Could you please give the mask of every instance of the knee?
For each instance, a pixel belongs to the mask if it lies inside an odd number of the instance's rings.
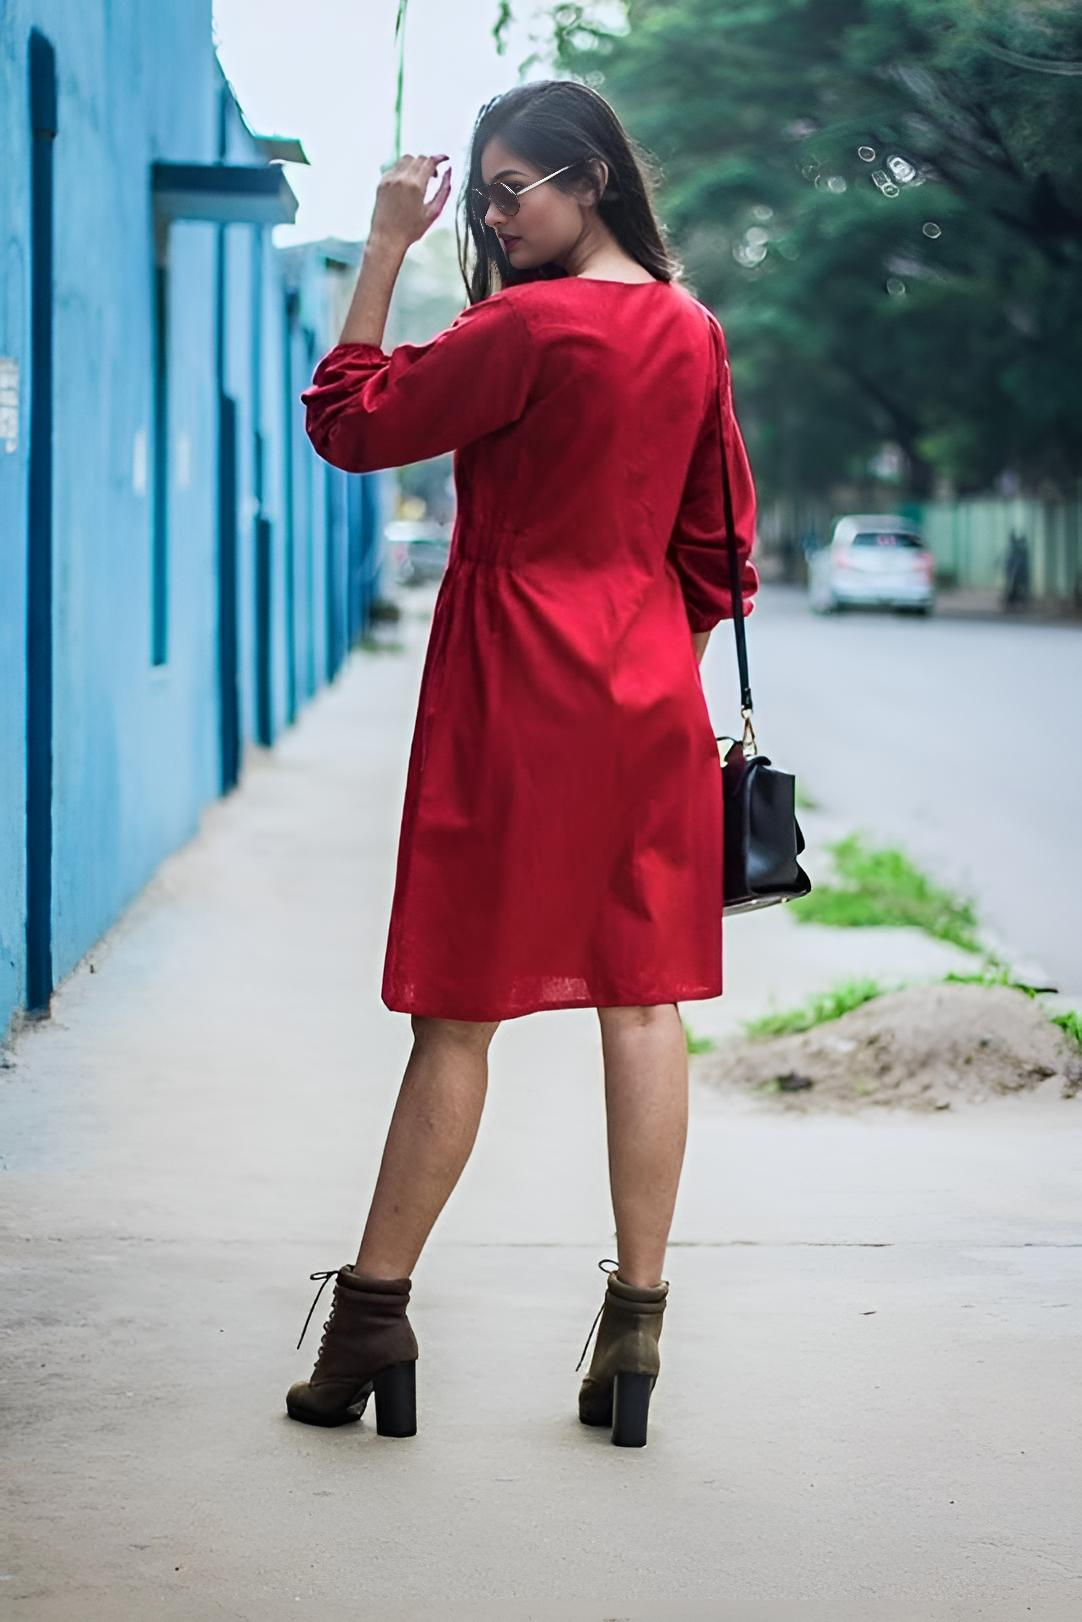
[[[440,1043],[479,1052],[485,1052],[501,1021],[465,1021],[433,1016],[411,1015],[411,1024],[415,1041],[420,1044]]]
[[[596,1008],[602,1032],[621,1032],[634,1029],[657,1027],[666,1024],[679,1015],[678,1003],[673,1002],[651,1005],[635,1005],[604,1007]]]

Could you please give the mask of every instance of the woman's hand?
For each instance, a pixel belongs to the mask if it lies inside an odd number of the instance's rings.
[[[378,183],[376,202],[354,293],[338,342],[382,345],[393,290],[408,246],[420,238],[441,212],[450,190],[450,168],[446,171],[430,201],[425,202],[425,192],[439,162],[446,160],[446,153],[430,157],[405,154],[388,167]]]
[[[370,230],[371,236],[404,249],[422,236],[438,217],[450,192],[451,167],[445,171],[430,201],[424,199],[427,187],[440,162],[446,160],[448,155],[416,156],[405,154],[396,160],[383,174],[379,182]]]
[[[704,656],[711,632],[710,631],[696,632],[692,631],[692,640],[697,660],[700,665]]]

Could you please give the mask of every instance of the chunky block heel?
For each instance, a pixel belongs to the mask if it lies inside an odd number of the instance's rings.
[[[402,1437],[415,1435],[417,1431],[416,1412],[416,1361],[411,1359],[392,1364],[376,1372],[373,1378],[377,1433],[386,1436]]]
[[[638,1447],[645,1446],[647,1439],[649,1401],[657,1376],[641,1373],[617,1372],[614,1378],[612,1441],[615,1445]]]

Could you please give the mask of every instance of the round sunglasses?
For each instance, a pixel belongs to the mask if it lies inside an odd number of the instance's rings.
[[[506,217],[513,217],[519,212],[521,195],[570,168],[574,164],[567,164],[548,175],[515,190],[506,182],[497,180],[486,186],[472,187],[470,191],[484,214],[492,204]]]

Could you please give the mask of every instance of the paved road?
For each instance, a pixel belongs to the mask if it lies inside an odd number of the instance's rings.
[[[1010,624],[943,616],[923,620],[869,612],[822,618],[809,613],[800,589],[766,586],[746,629],[759,745],[779,764],[791,769],[843,832],[862,826],[872,838],[897,843],[942,881],[976,899],[979,917],[1016,963],[1074,996],[1082,993],[1082,627],[1067,625]],[[718,732],[739,731],[736,653],[730,626],[722,625],[711,638],[702,670]]]
[[[589,1010],[552,1011],[504,1023],[493,1042],[488,1103],[474,1155],[416,1270],[411,1315],[421,1347],[416,1438],[377,1438],[371,1423],[320,1433],[284,1417],[285,1387],[310,1371],[324,1311],[295,1350],[317,1271],[349,1259],[410,1044],[409,1020],[383,1009],[378,992],[422,628],[411,623],[409,656],[365,655],[315,705],[273,758],[252,763],[243,790],[210,811],[201,837],[171,862],[57,998],[53,1021],[25,1034],[0,1082],[0,1334],[4,1335],[0,1611],[15,1622],[277,1622],[281,1619],[708,1622],[818,1622],[1075,1620],[1081,1613],[1078,1369],[1082,1115],[1063,1100],[1018,1098],[935,1117],[789,1117],[694,1086],[691,1130],[667,1273],[672,1286],[648,1448],[624,1451],[576,1421],[577,1360],[605,1286],[596,1262],[612,1253],[597,1020]],[[721,1029],[769,987],[810,981],[847,932],[803,929],[775,908],[730,930],[730,993],[684,1009],[698,1029]]]

